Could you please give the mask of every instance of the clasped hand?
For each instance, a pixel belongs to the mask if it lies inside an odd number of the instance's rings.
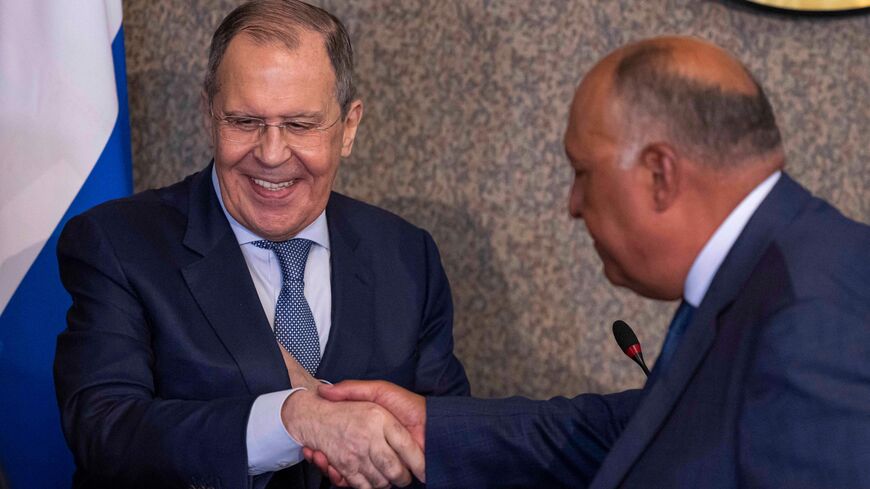
[[[320,385],[317,393],[302,391],[289,397],[281,414],[288,431],[303,447],[306,459],[328,475],[332,483],[340,487],[369,488],[380,488],[392,485],[403,487],[411,483],[411,473],[425,483],[425,461],[423,452],[425,427],[425,398],[386,382],[346,381],[332,386]]]

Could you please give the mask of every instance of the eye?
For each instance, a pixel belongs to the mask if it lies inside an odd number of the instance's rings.
[[[315,129],[319,126],[317,124],[310,122],[304,121],[290,120],[292,121],[287,121],[283,124],[286,129],[292,132],[297,133],[307,132]]]
[[[233,117],[231,118],[227,118],[226,121],[231,127],[241,130],[246,131],[251,131],[258,130],[263,123],[260,119],[243,117]]]

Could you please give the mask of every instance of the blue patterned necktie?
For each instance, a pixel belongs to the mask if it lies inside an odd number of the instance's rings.
[[[655,366],[654,370],[658,371],[657,376],[666,370],[668,366],[680,340],[683,336],[690,321],[695,308],[687,302],[683,300],[676,312],[669,327],[662,349]]]
[[[277,255],[282,275],[282,285],[276,305],[274,324],[274,332],[277,339],[285,348],[310,374],[314,376],[320,362],[320,348],[318,334],[312,312],[304,295],[304,273],[308,254],[313,241],[297,238],[285,241],[277,242],[263,240],[252,242],[255,246],[266,249],[270,249]]]

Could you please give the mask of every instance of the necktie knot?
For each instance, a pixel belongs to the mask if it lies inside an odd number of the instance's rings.
[[[285,241],[273,241],[263,240],[252,242],[256,246],[265,249],[271,249],[277,256],[280,266],[284,282],[302,282],[304,279],[304,273],[308,255],[313,241],[301,238],[295,238]]]

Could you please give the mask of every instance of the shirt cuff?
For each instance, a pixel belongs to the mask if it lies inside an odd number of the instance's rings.
[[[246,437],[248,461],[248,473],[253,476],[282,469],[298,463],[303,459],[302,452],[302,447],[286,430],[281,418],[281,409],[285,400],[295,392],[307,389],[301,387],[293,389],[264,394],[257,397],[252,406],[247,425]]]

